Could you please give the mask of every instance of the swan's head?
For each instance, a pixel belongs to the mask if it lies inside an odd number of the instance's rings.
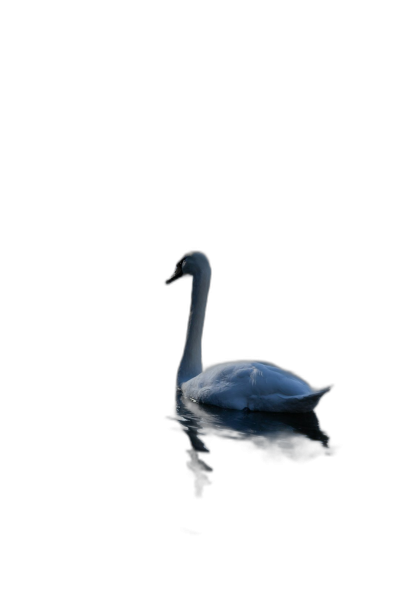
[[[192,252],[187,254],[177,263],[175,271],[171,278],[166,281],[167,285],[168,284],[183,276],[188,274],[193,276],[205,274],[209,276],[211,275],[211,270],[208,259],[203,253],[199,252]]]

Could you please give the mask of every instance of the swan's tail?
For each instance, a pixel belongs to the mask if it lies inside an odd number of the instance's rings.
[[[298,412],[309,412],[315,409],[321,398],[325,393],[329,392],[332,386],[328,386],[320,390],[318,390],[312,393],[298,398],[299,402],[298,406],[300,410]]]
[[[280,412],[301,413],[310,412],[316,409],[322,398],[331,391],[333,385],[329,385],[318,390],[312,390],[305,394],[301,394],[294,396],[285,396],[278,393],[263,397],[265,401],[265,406],[259,410],[265,410],[269,412]],[[257,408],[248,405],[249,410],[257,410]]]

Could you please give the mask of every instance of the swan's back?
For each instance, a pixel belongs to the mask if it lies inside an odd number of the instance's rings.
[[[314,409],[322,395],[331,388],[325,388],[321,390],[313,390],[308,383],[292,373],[281,369],[273,364],[257,361],[239,361],[212,366],[188,381],[182,384],[182,392],[185,397],[197,402],[241,410],[246,409],[257,411],[282,412],[308,412]]]

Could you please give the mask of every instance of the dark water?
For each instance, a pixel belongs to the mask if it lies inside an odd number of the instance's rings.
[[[315,412],[299,414],[239,411],[204,405],[192,402],[183,398],[179,390],[176,395],[176,414],[173,418],[180,423],[182,430],[188,438],[190,443],[188,468],[195,474],[196,480],[195,485],[196,495],[201,495],[205,484],[210,483],[207,474],[213,471],[213,458],[207,444],[207,437],[216,436],[238,442],[249,442],[268,455],[273,455],[277,452],[295,460],[304,458],[307,454],[307,449],[329,451],[329,436],[321,429]]]

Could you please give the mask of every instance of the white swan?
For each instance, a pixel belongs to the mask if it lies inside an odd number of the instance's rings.
[[[193,401],[232,409],[257,411],[302,413],[311,411],[315,408],[323,394],[329,391],[330,387],[319,390],[313,390],[308,383],[295,375],[272,364],[258,361],[239,361],[215,365],[203,371],[202,365],[201,342],[208,294],[211,276],[211,270],[207,257],[199,252],[193,252],[185,255],[177,264],[173,276],[165,282],[168,284],[184,275],[189,274],[193,276],[192,296],[185,348],[177,375],[177,385],[185,398]]]

